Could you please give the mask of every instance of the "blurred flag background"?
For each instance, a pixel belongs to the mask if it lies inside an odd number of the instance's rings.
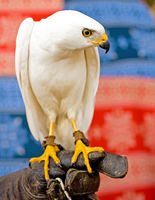
[[[145,1],[135,0],[42,0],[38,1],[32,0],[0,0],[0,176],[28,166],[28,158],[35,156],[39,156],[43,151],[39,142],[35,141],[31,135],[26,120],[24,106],[15,75],[14,59],[15,53],[15,42],[17,31],[22,20],[27,17],[31,17],[35,20],[39,20],[46,17],[59,10],[66,9],[72,9],[80,11],[102,23],[105,27],[112,47],[106,56],[103,51],[100,51],[101,69],[100,83],[97,95],[95,112],[92,124],[88,134],[92,146],[103,146],[105,150],[116,153],[126,155],[129,160],[129,172],[125,179],[119,180],[115,180],[101,175],[101,184],[98,193],[101,200],[151,200],[155,199],[155,19],[146,3],[155,8],[154,1],[148,0]]]

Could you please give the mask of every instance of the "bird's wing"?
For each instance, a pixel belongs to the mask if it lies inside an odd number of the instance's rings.
[[[83,100],[83,106],[84,104],[83,110],[83,114],[84,118],[83,123],[83,130],[86,132],[88,129],[92,120],[93,115],[94,111],[95,101],[96,93],[98,88],[100,72],[100,67],[99,56],[98,51],[96,47],[92,47],[84,50],[85,56],[86,65],[87,73],[86,83]]]
[[[29,78],[29,50],[30,40],[33,29],[34,23],[35,23],[32,18],[28,18],[24,20],[20,26],[17,36],[16,43],[15,65],[17,78],[25,105],[27,119],[28,121],[29,127],[33,135],[37,140],[39,139],[42,141],[45,135],[47,135],[46,118],[32,90]]]

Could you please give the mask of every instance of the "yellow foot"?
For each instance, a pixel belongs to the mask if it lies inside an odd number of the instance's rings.
[[[45,179],[48,180],[49,180],[50,177],[49,176],[48,170],[50,169],[48,168],[49,162],[49,158],[51,157],[57,165],[60,165],[60,161],[56,154],[56,152],[60,151],[58,147],[59,146],[53,145],[55,146],[49,145],[47,145],[47,146],[44,153],[39,157],[32,158],[30,159],[30,163],[34,164],[32,163],[36,162],[40,162],[44,160],[45,161],[44,166]]]
[[[89,173],[92,173],[92,169],[91,169],[88,157],[88,155],[90,152],[94,152],[99,151],[97,152],[102,152],[105,150],[101,147],[90,147],[86,146],[80,139],[78,140],[77,140],[74,154],[72,158],[72,163],[75,163],[76,162],[78,157],[81,152],[83,153],[84,161],[85,164]]]

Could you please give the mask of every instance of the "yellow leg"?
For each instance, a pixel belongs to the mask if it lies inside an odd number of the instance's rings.
[[[49,136],[53,136],[54,128],[54,124],[55,123],[51,122],[49,128]]]
[[[72,124],[74,131],[75,131],[79,130],[77,128],[76,121],[74,120],[72,120]]]
[[[84,161],[88,171],[90,174],[92,171],[92,169],[91,169],[88,157],[88,155],[90,152],[94,152],[99,151],[97,152],[102,152],[105,150],[101,147],[89,147],[85,145],[82,141],[83,140],[78,139],[80,140],[77,140],[75,148],[75,150],[74,154],[72,158],[72,163],[75,163],[76,162],[78,157],[80,153],[83,153]],[[77,131],[78,130],[76,125],[76,121],[74,120],[72,120],[72,124],[74,131]]]
[[[45,178],[47,181],[50,177],[49,176],[48,170],[50,169],[48,168],[49,162],[49,158],[51,157],[57,165],[60,165],[60,161],[56,154],[56,152],[60,151],[57,145],[47,145],[47,146],[43,154],[44,155],[42,155],[39,157],[32,158],[30,159],[30,163],[39,162],[44,161],[44,168]],[[55,123],[50,123],[49,132],[49,136],[53,136],[54,124]]]

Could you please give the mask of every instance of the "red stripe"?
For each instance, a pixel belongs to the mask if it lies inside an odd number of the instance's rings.
[[[15,75],[15,68],[14,64],[15,60],[14,56],[15,52],[15,46],[16,38],[18,30],[20,24],[24,19],[28,17],[32,17],[35,21],[39,21],[40,19],[45,18],[57,11],[63,9],[64,5],[63,6],[64,2],[63,0],[41,0],[36,3],[36,1],[32,0],[4,0],[0,0],[0,75],[3,76],[10,76]]]
[[[119,107],[123,107],[134,108],[132,107],[140,108],[155,109],[155,79],[138,77],[101,77],[96,99],[96,109],[106,109]]]
[[[50,11],[55,10],[59,10],[63,9],[64,5],[63,6],[64,2],[63,0],[41,0],[37,1],[31,0],[0,0],[0,6],[1,10],[5,10],[8,11],[12,10],[19,11],[17,10],[23,11],[27,11],[32,10],[36,12],[40,12],[38,11],[42,10]]]

